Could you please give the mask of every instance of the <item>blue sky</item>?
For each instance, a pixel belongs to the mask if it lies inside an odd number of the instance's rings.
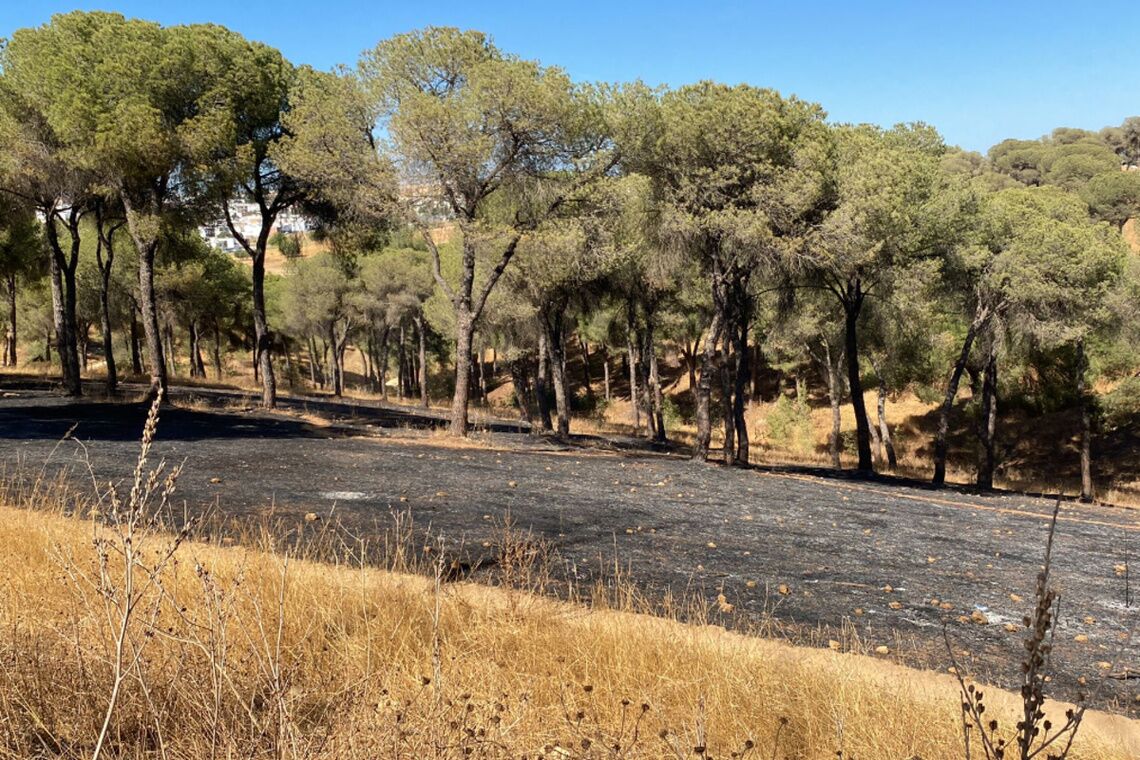
[[[476,28],[490,33],[503,49],[563,67],[578,79],[620,81],[639,78],[652,84],[678,85],[705,78],[765,86],[821,103],[834,121],[893,123],[920,119],[938,127],[949,142],[980,151],[1006,137],[1035,138],[1060,125],[1097,129],[1140,113],[1140,49],[1134,29],[1137,18],[1135,2],[1102,1],[1087,7],[1071,2],[1003,0],[959,2],[862,0],[801,2],[685,2],[640,0],[560,3],[355,0],[103,0],[99,2],[43,0],[0,0],[0,37],[19,27],[44,23],[52,13],[78,9],[114,10],[168,24],[213,21],[280,48],[293,61],[323,67],[354,62],[361,50],[392,34],[430,24]]]

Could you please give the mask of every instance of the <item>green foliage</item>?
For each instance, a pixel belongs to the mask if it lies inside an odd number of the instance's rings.
[[[275,246],[285,259],[294,260],[300,258],[302,254],[303,246],[302,236],[297,233],[286,233],[278,231],[273,234],[270,239],[270,243]]]
[[[1130,377],[1122,382],[1110,392],[1102,397],[1100,401],[1100,409],[1102,417],[1102,423],[1107,430],[1113,430],[1119,428],[1133,428],[1140,419],[1140,377]]]
[[[1092,177],[1082,188],[1080,194],[1088,205],[1091,213],[1097,218],[1120,227],[1130,218],[1140,215],[1140,171],[1122,171],[1114,169]]]
[[[794,398],[781,394],[765,419],[769,439],[778,446],[803,454],[809,453],[814,445],[810,409],[805,400],[799,397]]]

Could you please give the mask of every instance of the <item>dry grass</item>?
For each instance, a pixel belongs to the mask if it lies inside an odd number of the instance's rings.
[[[126,667],[114,667],[124,588],[123,529],[105,513],[94,520],[0,507],[0,548],[8,562],[0,588],[0,757],[91,757],[117,673],[123,674],[102,757],[458,758],[463,757],[653,758],[725,757],[736,751],[757,758],[924,758],[962,758],[959,698],[954,680],[868,657],[793,646],[613,609],[634,603],[620,594],[592,607],[550,600],[526,591],[447,582],[447,553],[441,553],[435,578],[377,569],[352,560],[368,547],[342,545],[339,562],[321,564],[299,558],[296,545],[264,540],[260,549],[172,541],[145,513],[131,542],[138,559],[136,616],[125,629]],[[1072,756],[1097,760],[1136,757],[1140,751],[1140,730],[1126,719],[1090,713]],[[503,525],[500,552],[502,579],[527,589],[540,582],[544,546]],[[1016,697],[987,689],[988,713],[1007,721],[1016,715]],[[38,493],[58,506],[60,490],[43,483]]]

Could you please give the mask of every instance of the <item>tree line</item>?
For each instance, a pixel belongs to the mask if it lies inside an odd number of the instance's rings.
[[[89,332],[100,334],[108,391],[117,387],[114,334],[121,335],[135,373],[145,368],[153,390],[165,389],[183,337],[191,375],[206,376],[205,351],[219,377],[227,345],[248,346],[265,407],[275,406],[279,372],[343,393],[349,349],[359,351],[367,383],[384,390],[394,368],[399,392],[429,403],[429,358],[450,362],[450,431],[466,436],[472,395],[486,393],[488,354],[509,373],[520,412],[537,426],[566,436],[575,400],[568,371],[571,351],[583,354],[585,395],[594,397],[589,357],[602,351],[605,397],[610,397],[610,351],[622,355],[638,430],[664,441],[670,402],[662,391],[661,366],[667,354],[678,358],[690,382],[697,459],[710,458],[714,424],[722,426],[724,462],[750,462],[747,407],[758,396],[758,373],[784,363],[817,369],[832,411],[831,456],[839,465],[841,405],[853,407],[858,469],[895,464],[884,408],[891,396],[922,385],[941,397],[932,454],[935,484],[945,481],[949,431],[963,380],[974,390],[979,486],[994,482],[999,398],[1079,406],[1083,493],[1091,498],[1091,436],[1097,413],[1094,381],[1126,378],[1136,371],[1138,272],[1122,231],[1140,211],[1140,117],[1097,132],[1062,128],[1039,140],[1006,140],[983,155],[948,146],[935,129],[922,123],[885,127],[829,123],[821,106],[770,89],[705,81],[676,88],[575,82],[562,70],[504,52],[482,33],[434,27],[392,37],[363,54],[355,67],[326,72],[291,64],[277,50],[216,25],[163,26],[110,13],[74,12],[14,33],[0,52],[0,256],[9,309],[5,362],[16,364],[17,283],[31,307],[24,321],[54,349],[66,392],[79,395]],[[285,211],[310,218],[323,251],[311,257],[276,225]],[[197,225],[223,221],[249,265],[203,244]],[[266,272],[272,247],[294,260],[283,277]],[[233,217],[239,201],[257,209],[254,234]],[[868,389],[878,398],[874,418],[865,401]]]

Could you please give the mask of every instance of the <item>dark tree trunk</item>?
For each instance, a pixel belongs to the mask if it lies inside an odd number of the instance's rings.
[[[750,463],[750,455],[747,422],[745,416],[747,390],[751,374],[749,365],[750,351],[747,341],[751,317],[751,304],[747,295],[741,295],[739,322],[734,335],[735,343],[736,365],[734,375],[734,388],[733,411],[737,441],[734,463],[746,465]]]
[[[342,345],[347,342],[347,336],[344,337],[343,341],[337,336],[336,325],[335,321],[329,324],[328,330],[329,336],[329,340],[332,350],[332,372],[333,394],[338,398],[343,396],[344,390],[344,380],[342,363],[343,359]]]
[[[845,351],[848,374],[848,386],[855,418],[858,460],[857,469],[862,472],[874,472],[870,438],[870,430],[861,381],[859,359],[858,334],[858,319],[861,311],[864,295],[859,278],[852,278],[848,283],[844,299],[845,321]]]
[[[406,341],[405,328],[402,322],[399,328],[399,335],[397,347],[397,391],[399,400],[403,400],[407,394],[407,373],[406,369],[407,359],[405,345]]]
[[[142,374],[142,368],[140,344],[139,328],[136,308],[132,305],[131,311],[130,334],[129,336],[132,373],[137,376]]]
[[[897,470],[897,457],[891,432],[886,417],[886,408],[888,393],[887,383],[884,375],[872,358],[872,367],[878,379],[877,410],[877,424],[882,445],[885,451],[888,469],[892,471]]]
[[[992,491],[996,460],[996,449],[995,445],[997,412],[997,374],[998,370],[996,337],[991,346],[984,372],[981,411],[978,427],[980,443],[977,476],[977,486],[980,491]]]
[[[896,452],[893,442],[893,437],[888,424],[886,414],[887,392],[885,384],[881,384],[879,389],[877,413],[878,413],[878,421],[883,442],[887,457],[888,469],[892,471],[896,470],[898,465]]]
[[[630,399],[632,412],[634,435],[639,435],[641,427],[640,416],[641,405],[638,392],[638,364],[634,342],[634,337],[632,331],[627,336],[627,366],[629,371],[630,393]]]
[[[642,330],[631,326],[636,354],[635,365],[637,370],[638,386],[638,405],[640,410],[644,411],[646,420],[645,435],[647,439],[652,440],[656,438],[657,432],[657,420],[653,394],[650,381],[650,351],[647,345],[648,329]]]
[[[529,423],[533,423],[529,399],[530,393],[526,370],[526,362],[521,357],[508,362],[517,406],[519,410],[521,420]]]
[[[553,431],[553,422],[550,414],[549,395],[547,384],[549,353],[548,348],[547,331],[544,325],[544,320],[540,317],[538,344],[537,371],[534,383],[541,426],[544,431]]]
[[[735,381],[735,364],[731,349],[734,338],[735,325],[726,316],[725,321],[725,330],[722,344],[720,362],[721,397],[724,434],[723,459],[725,464],[732,464],[735,460],[736,449],[735,418],[733,401]]]
[[[832,424],[829,433],[829,450],[833,467],[838,470],[842,468],[840,443],[841,439],[841,419],[842,385],[840,371],[843,359],[843,354],[833,358],[830,347],[827,341],[821,341],[823,350],[822,361],[824,368],[831,414]]]
[[[102,211],[98,210],[96,216],[97,239],[96,246],[96,261],[100,274],[100,312],[102,340],[106,370],[106,390],[108,394],[116,394],[118,381],[116,364],[114,356],[113,338],[110,315],[110,284],[114,259],[114,234],[117,227],[113,225],[110,230],[106,229]]]
[[[212,319],[213,337],[213,360],[215,371],[216,380],[220,382],[223,376],[223,372],[221,342],[221,337],[219,324],[216,317]]]
[[[1091,453],[1093,398],[1088,388],[1088,360],[1085,348],[1084,338],[1078,340],[1076,348],[1077,357],[1076,378],[1076,386],[1080,415],[1080,446],[1081,488],[1080,499],[1084,502],[1091,502],[1095,496],[1091,467]]]
[[[78,210],[71,210],[66,224],[71,237],[69,251],[65,253],[61,243],[55,217],[50,215],[44,225],[49,246],[49,269],[52,299],[54,329],[64,388],[68,396],[78,396],[82,394],[76,311],[75,269],[79,250]]]
[[[452,402],[451,419],[449,430],[452,435],[466,436],[469,430],[468,407],[470,395],[471,355],[475,316],[466,305],[460,304],[456,314],[456,363],[455,390]]]
[[[176,351],[174,331],[171,323],[167,321],[164,328],[165,336],[165,345],[168,357],[167,362],[168,371],[172,376],[177,376],[178,371],[176,359]]]
[[[556,306],[542,317],[543,328],[546,332],[546,341],[554,389],[557,420],[557,435],[568,436],[570,428],[570,410],[569,406],[568,379],[566,375],[566,361],[565,330],[563,310]]]
[[[264,292],[265,276],[265,261],[269,238],[278,215],[286,205],[284,191],[279,187],[273,200],[269,200],[262,176],[263,163],[267,157],[259,153],[253,179],[253,200],[257,203],[261,220],[256,239],[249,241],[236,227],[230,215],[228,203],[224,204],[225,218],[230,231],[251,258],[252,264],[252,311],[254,330],[255,379],[259,380],[262,386],[262,406],[269,409],[276,408],[277,394],[276,379],[273,364],[273,336],[268,325]]]
[[[711,417],[710,413],[711,401],[712,376],[715,371],[716,346],[722,329],[722,316],[719,309],[715,309],[703,341],[703,347],[700,359],[699,377],[696,388],[696,421],[697,431],[693,459],[700,461],[707,461],[711,440]]]
[[[697,356],[696,352],[698,347],[697,341],[690,347],[686,342],[683,346],[682,350],[688,377],[690,392],[695,398],[697,394],[697,378],[696,374],[697,362]]]
[[[7,366],[17,367],[17,282],[15,274],[8,274],[7,279],[8,321],[5,342],[5,354]]]
[[[167,399],[168,383],[154,284],[154,267],[158,241],[148,232],[144,231],[144,224],[154,221],[159,215],[160,203],[153,201],[148,220],[139,219],[132,205],[128,192],[119,194],[126,210],[127,226],[139,254],[139,309],[142,316],[151,380],[150,395],[161,392]]]
[[[751,362],[751,395],[753,402],[758,403],[762,401],[761,373],[765,360],[764,354],[761,346],[758,344],[753,347],[753,354]]]
[[[191,340],[191,362],[194,368],[194,375],[205,380],[206,374],[205,365],[201,353],[201,333],[198,320],[194,320],[190,322]]]
[[[272,337],[267,322],[264,290],[265,268],[265,245],[259,237],[258,254],[253,258],[252,277],[252,308],[255,334],[256,351],[262,388],[262,406],[269,409],[276,408],[277,392],[276,381],[272,359]],[[268,230],[266,229],[263,235],[267,238]]]
[[[415,323],[418,340],[418,382],[420,393],[420,405],[425,409],[429,406],[429,402],[426,361],[426,346],[425,323],[422,315],[415,316]]]
[[[141,243],[140,247],[139,266],[140,298],[140,307],[150,372],[150,394],[161,392],[165,397],[167,389],[167,371],[155,298],[154,283],[154,263],[156,243],[150,244]]]
[[[323,383],[318,380],[318,360],[315,345],[315,339],[310,335],[307,340],[307,344],[309,359],[310,381],[314,388],[323,387]]]
[[[939,413],[939,419],[934,444],[934,474],[931,482],[936,486],[945,484],[946,466],[948,447],[949,419],[958,390],[962,375],[965,370],[972,346],[978,332],[989,318],[989,311],[979,305],[976,309],[974,317],[965,337],[959,356],[949,376],[946,391]]]
[[[356,347],[361,356],[364,373],[365,386],[368,392],[375,392],[375,383],[372,363],[373,345],[372,331],[370,328],[367,332],[366,339],[363,346],[358,341]]]

